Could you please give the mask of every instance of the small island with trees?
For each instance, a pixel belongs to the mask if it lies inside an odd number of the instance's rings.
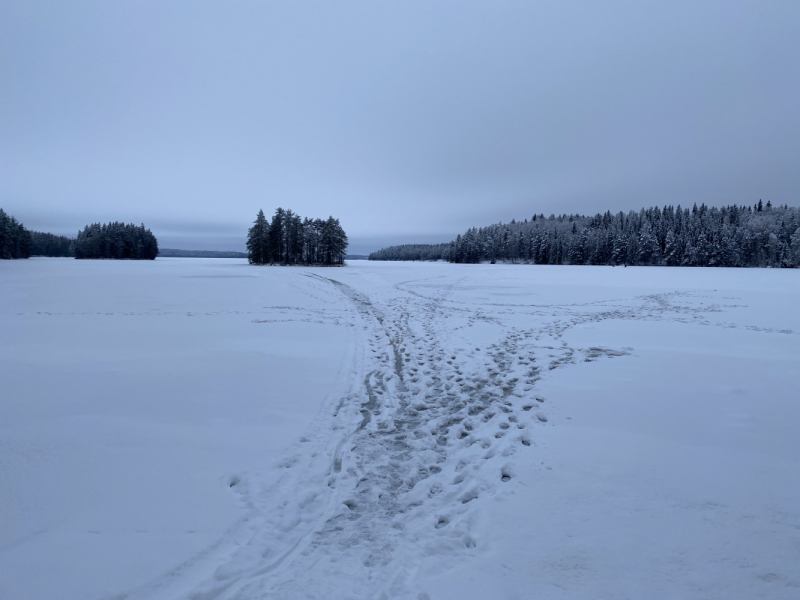
[[[311,265],[340,266],[345,264],[346,251],[348,244],[348,239],[338,220],[331,216],[327,220],[303,218],[289,210],[278,208],[270,221],[266,219],[263,210],[259,211],[253,226],[248,231],[247,246],[249,263],[257,265]]]
[[[104,225],[97,223],[87,226],[79,233],[75,242],[75,259],[117,259],[140,260],[154,260],[158,254],[158,243],[156,237],[143,224],[139,226],[117,222]]]

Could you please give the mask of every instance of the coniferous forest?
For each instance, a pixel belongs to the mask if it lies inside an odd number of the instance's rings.
[[[247,243],[248,257],[250,264],[311,265],[344,265],[348,239],[338,220],[330,216],[327,220],[303,218],[289,210],[278,208],[270,221],[266,219],[263,210],[259,211],[253,226],[249,229]]]
[[[59,236],[49,233],[44,233],[35,231],[31,231],[32,244],[31,251],[31,256],[58,257],[75,257],[75,239],[64,236]]]
[[[158,254],[158,243],[156,237],[143,224],[139,226],[117,222],[104,225],[97,223],[87,226],[79,232],[74,245],[75,258],[80,259],[119,259],[154,260]]]
[[[372,253],[369,260],[442,260],[458,263],[503,262],[536,264],[706,266],[729,267],[800,267],[800,209],[760,201],[753,206],[697,207],[686,209],[665,206],[662,210],[657,207],[613,215],[609,212],[592,216],[570,215],[534,215],[531,219],[470,229],[450,243],[441,244],[392,246]]]
[[[5,259],[28,258],[32,256],[61,257],[73,257],[83,259],[155,259],[158,253],[158,243],[153,233],[142,225],[138,226],[116,222],[105,225],[97,224],[88,225],[78,235],[76,239],[28,230],[14,218],[0,209],[0,258]]]
[[[197,250],[191,250],[159,248],[159,257],[172,257],[195,258],[247,258],[247,253],[232,251],[219,251]]]
[[[0,208],[0,259],[11,259],[28,258],[31,254],[32,241],[30,232],[20,223],[13,217],[9,215]]]
[[[436,244],[407,244],[391,246],[371,253],[368,257],[368,260],[415,261],[426,261],[449,260],[451,252],[451,242]]]

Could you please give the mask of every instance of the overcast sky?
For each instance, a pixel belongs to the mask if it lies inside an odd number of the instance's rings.
[[[33,229],[72,234],[88,222],[116,220],[143,222],[154,230],[163,248],[243,249],[245,232],[260,207],[270,214],[279,205],[310,217],[338,216],[351,239],[351,252],[366,252],[394,242],[447,241],[468,227],[542,214],[629,210],[659,204],[778,202],[797,206],[800,189],[800,1],[792,0],[658,2],[414,1],[271,1],[165,2],[0,0],[0,206]]]

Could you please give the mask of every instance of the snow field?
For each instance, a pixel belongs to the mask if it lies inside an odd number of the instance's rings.
[[[800,446],[793,427],[800,413],[795,397],[800,374],[800,279],[795,271],[760,270],[556,267],[353,262],[347,269],[286,269],[245,267],[235,262],[157,262],[146,277],[157,290],[155,274],[216,276],[191,302],[238,306],[247,316],[217,331],[206,318],[198,333],[214,348],[224,336],[247,342],[229,374],[261,376],[237,384],[241,391],[265,390],[253,403],[218,406],[226,438],[257,430],[276,437],[264,447],[258,434],[232,451],[194,457],[189,472],[205,483],[189,493],[228,499],[227,507],[204,505],[199,511],[219,525],[190,556],[160,555],[163,575],[125,581],[124,568],[113,592],[129,598],[411,598],[714,598],[796,598],[800,557],[800,511],[797,507]],[[167,431],[197,432],[178,397]],[[186,482],[177,482],[164,497],[151,500],[154,512],[165,503],[187,504]],[[292,418],[293,427],[276,426],[269,417],[254,420],[248,410],[274,411],[277,404]],[[258,306],[242,306],[245,281],[226,281],[245,273],[259,289]],[[4,310],[4,321],[38,331],[42,320]],[[75,589],[94,586],[90,567],[76,564]],[[0,573],[21,556],[18,545],[0,552]],[[286,409],[285,396],[268,390],[302,391],[305,403]],[[136,405],[142,416],[162,410],[160,402]],[[185,290],[162,295],[186,304]],[[108,507],[125,522],[124,503]],[[17,423],[29,426],[33,415],[18,413]],[[17,367],[3,376],[31,379]],[[105,262],[99,269],[115,272],[126,267]],[[171,365],[174,349],[165,349],[161,361]],[[46,570],[39,564],[28,569],[32,579]],[[302,346],[304,326],[316,333]],[[289,366],[280,361],[287,353],[299,362]],[[136,434],[142,448],[152,444],[145,435]],[[274,349],[267,357],[257,354],[264,345]],[[14,285],[31,285],[27,274]]]
[[[303,286],[304,281],[278,269],[266,280],[240,260],[159,259],[154,262],[75,261],[57,258],[1,263],[0,358],[0,598],[25,600],[50,598],[83,599],[114,597],[173,571],[183,573],[212,554],[226,550],[245,515],[229,482],[238,477],[245,483],[253,472],[268,470],[302,434],[334,388],[340,368],[352,362],[351,328],[340,323],[340,307]]]

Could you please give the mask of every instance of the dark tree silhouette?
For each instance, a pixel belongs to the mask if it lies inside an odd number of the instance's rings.
[[[31,252],[31,256],[59,257],[75,257],[75,239],[64,236],[58,236],[50,233],[46,233],[31,231],[32,245]]]
[[[32,241],[30,232],[17,220],[0,209],[0,259],[17,259],[30,257],[31,253]]]
[[[303,218],[289,210],[278,208],[268,225],[264,212],[260,210],[253,225],[249,230],[247,239],[248,257],[251,264],[276,264],[289,265],[300,264],[343,265],[348,244],[348,239],[338,220],[330,216],[327,220]]]
[[[119,222],[103,225],[96,223],[85,227],[83,231],[79,232],[75,244],[75,258],[80,259],[119,259],[154,260],[158,254],[158,243],[154,235],[143,224],[137,227],[133,224],[126,224]]]
[[[263,210],[259,210],[258,214],[254,223],[253,227],[249,229],[247,244],[249,262],[252,264],[264,264],[269,262],[270,250],[270,242],[269,231],[270,227],[266,220]]]

